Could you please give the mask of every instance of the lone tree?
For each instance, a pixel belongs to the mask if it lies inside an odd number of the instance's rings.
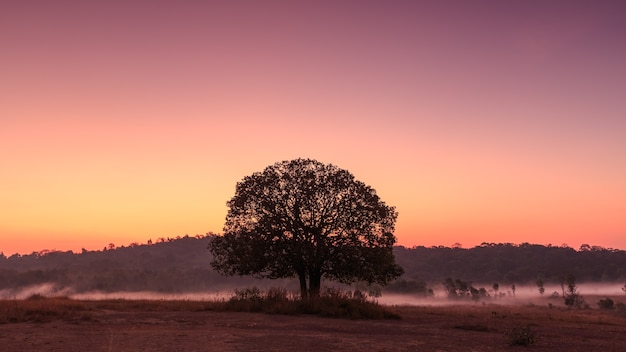
[[[393,234],[397,213],[394,207],[387,205],[379,199],[374,189],[355,179],[352,174],[331,164],[325,164],[309,158],[278,162],[237,182],[235,196],[227,203],[228,209],[223,236],[216,236],[208,246],[214,258],[211,264],[217,271],[227,275],[251,275],[261,278],[299,278],[302,299],[319,296],[322,277],[344,283],[362,281],[384,285],[403,274],[403,269],[395,263],[392,248],[396,240]]]

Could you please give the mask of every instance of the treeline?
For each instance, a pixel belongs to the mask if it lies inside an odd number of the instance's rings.
[[[0,256],[0,290],[5,292],[35,285],[52,284],[60,290],[67,289],[77,293],[95,291],[107,292],[130,291],[150,291],[168,293],[205,292],[255,285],[260,287],[279,286],[296,289],[299,285],[292,280],[263,281],[247,277],[225,277],[210,269],[211,256],[207,248],[211,236],[185,237],[141,245],[136,243],[127,247],[110,246],[100,251],[84,251],[80,253],[52,251],[43,251],[25,255]],[[442,247],[395,247],[396,260],[405,270],[404,276],[389,285],[386,290],[398,292],[421,292],[428,295],[431,287],[442,287],[447,277],[475,283],[534,284],[539,277],[546,283],[558,283],[567,274],[575,275],[578,282],[626,282],[626,251],[584,246],[577,250],[564,246],[558,247],[537,245],[525,243],[520,245],[486,243],[470,249]]]
[[[535,284],[537,279],[541,279],[546,283],[559,283],[566,274],[575,275],[578,282],[626,282],[626,251],[584,245],[578,250],[565,246],[547,246],[525,243],[517,245],[508,243],[484,243],[479,246],[468,249],[443,247],[416,247],[412,248],[396,247],[394,252],[398,263],[405,269],[405,279],[440,284],[448,277],[459,278],[467,281],[487,284],[497,282],[505,284]]]
[[[116,247],[112,245],[100,251],[84,251],[80,253],[52,251],[35,252],[28,255],[13,255],[9,257],[0,254],[0,290],[13,290],[26,287],[50,283],[60,290],[70,288],[72,292],[80,293],[93,291],[110,292],[125,292],[148,291],[167,293],[206,292],[251,284],[263,286],[263,282],[251,278],[225,277],[213,271],[210,267],[211,256],[207,248],[211,236],[201,236],[191,237],[187,236],[166,241],[141,245],[136,243],[126,247]]]

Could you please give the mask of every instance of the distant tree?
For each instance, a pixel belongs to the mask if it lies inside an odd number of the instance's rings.
[[[455,279],[456,290],[459,296],[467,296],[471,295],[471,290],[472,288],[471,283],[463,281],[459,279]]]
[[[494,291],[496,297],[498,296],[499,286],[500,285],[496,282],[497,283],[493,283],[492,287]]]
[[[567,280],[567,276],[561,276],[560,275],[559,280],[562,290],[562,297],[565,297],[566,295],[565,288],[565,284]]]
[[[444,288],[449,298],[450,297],[455,297],[458,295],[457,292],[457,287],[453,279],[449,277],[448,276],[443,283]]]
[[[319,296],[322,278],[348,283],[359,281],[384,285],[404,272],[395,262],[392,247],[396,240],[393,234],[397,215],[395,208],[387,205],[379,199],[374,189],[355,179],[352,174],[331,164],[325,164],[309,159],[296,159],[277,163],[246,177],[237,184],[235,195],[227,204],[229,208],[223,234],[212,239],[208,246],[214,257],[211,266],[219,272],[229,275],[251,275],[263,278],[278,278],[299,277],[302,298]]]
[[[626,293],[626,284],[623,284],[625,285],[621,288],[624,293]]]
[[[459,279],[453,280],[452,278],[448,277],[443,283],[444,288],[449,298],[471,298],[475,300],[488,296],[487,290],[484,288],[475,288],[471,282],[467,282]]]
[[[584,299],[577,291],[576,283],[576,279],[574,275],[568,274],[565,278],[565,282],[567,286],[566,292],[564,296],[564,302],[566,306],[571,307],[580,308],[584,306]]]
[[[515,296],[516,289],[516,285],[514,283],[511,287],[513,297],[514,296]]]
[[[545,290],[544,286],[544,282],[542,278],[540,277],[536,279],[536,284],[538,288],[539,293],[542,295],[544,294]]]

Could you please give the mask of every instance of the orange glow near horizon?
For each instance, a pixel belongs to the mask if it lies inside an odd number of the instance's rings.
[[[377,190],[381,198],[400,212],[396,232],[400,246],[463,244],[465,248],[488,242],[589,245],[626,249],[626,104],[622,95],[626,88],[626,26],[622,18],[626,8],[622,2],[555,1],[549,4],[513,3],[486,0],[475,4],[343,2],[248,2],[242,7],[229,4],[143,5],[115,0],[93,5],[75,1],[31,7],[18,3],[0,5],[0,165],[0,251],[6,255],[44,250],[99,250],[111,243],[119,246],[158,238],[220,232],[237,181],[277,161],[303,157],[335,164]]]

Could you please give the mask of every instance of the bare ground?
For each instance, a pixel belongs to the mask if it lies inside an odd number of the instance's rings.
[[[514,307],[490,305],[440,307],[393,307],[403,318],[399,320],[351,320],[324,318],[304,315],[292,316],[251,313],[205,311],[145,311],[99,310],[88,312],[88,316],[75,320],[55,319],[48,322],[0,324],[0,351],[234,351],[508,351],[528,350],[522,346],[509,346],[506,331],[515,326],[530,326],[541,340],[527,349],[537,351],[626,351],[626,317],[596,309],[579,311],[535,306]]]

